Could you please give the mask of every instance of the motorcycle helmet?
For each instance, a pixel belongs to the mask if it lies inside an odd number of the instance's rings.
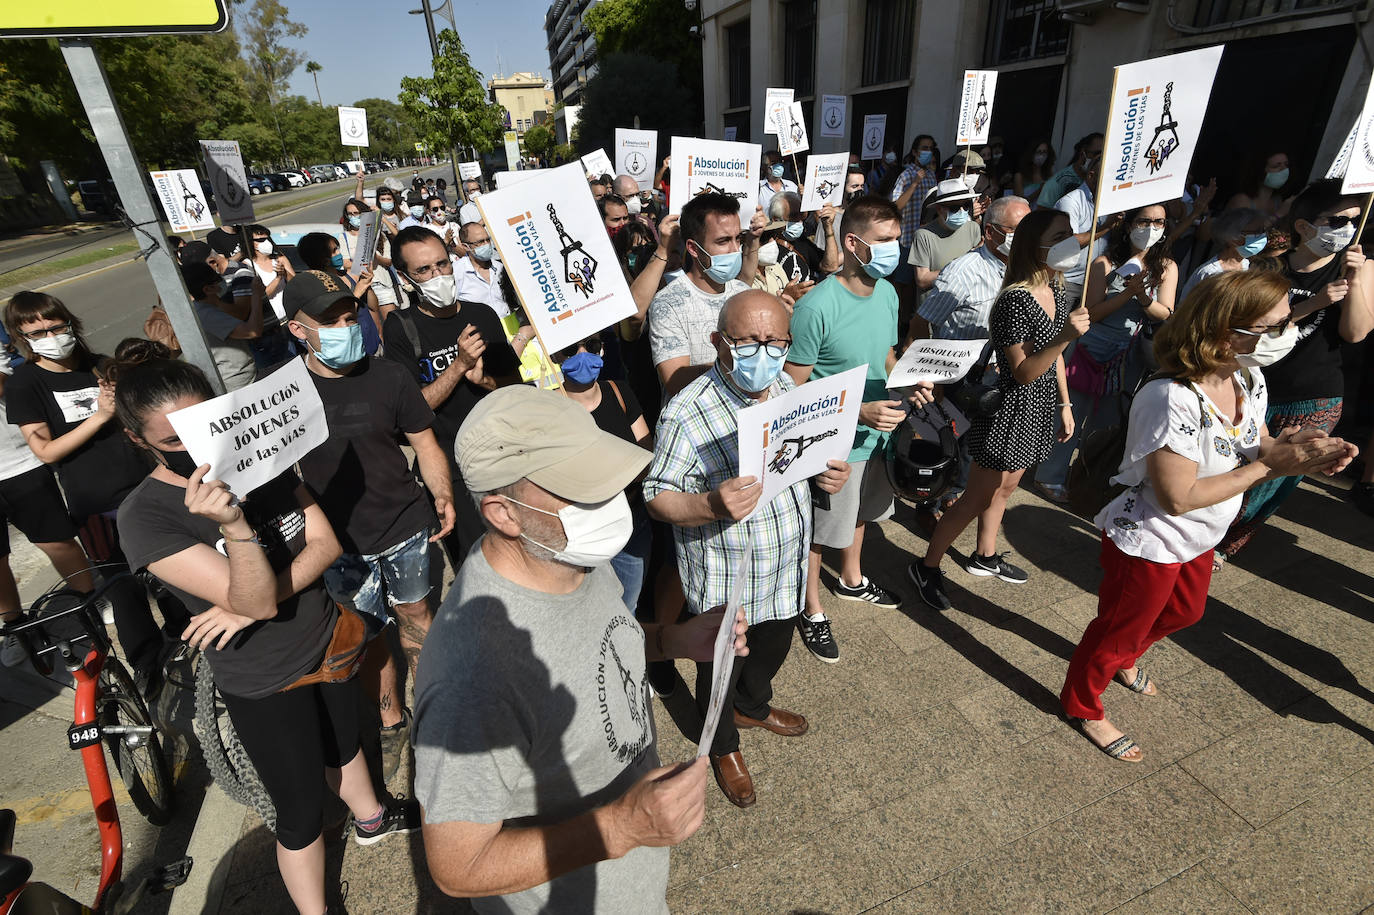
[[[952,423],[946,422],[939,427],[938,440],[917,438],[910,422],[902,422],[890,437],[887,445],[885,465],[894,492],[900,497],[919,504],[932,502],[945,493],[956,480],[959,467],[959,454],[957,440]]]

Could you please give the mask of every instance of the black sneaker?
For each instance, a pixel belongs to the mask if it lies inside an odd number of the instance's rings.
[[[649,662],[647,666],[647,674],[650,685],[656,696],[661,699],[666,698],[674,692],[679,681],[679,676],[672,661],[659,661]]]
[[[412,717],[409,709],[403,706],[401,721],[392,726],[383,726],[379,728],[379,736],[383,782],[389,782],[396,772],[409,744],[409,730],[412,723]]]
[[[977,576],[991,576],[1012,584],[1021,584],[1026,582],[1029,576],[1024,570],[1007,562],[1004,558],[1006,554],[1001,553],[986,557],[975,552],[969,556],[964,566],[965,570],[970,574]]]
[[[380,841],[390,835],[404,835],[419,830],[422,824],[420,806],[417,800],[400,796],[388,798],[383,802],[384,810],[381,822],[373,829],[365,829],[354,820],[355,841],[361,845],[369,845]]]
[[[925,567],[920,559],[908,565],[908,576],[916,586],[919,595],[924,603],[933,609],[942,611],[950,609],[952,605],[945,592],[942,573],[938,568],[932,569]]]
[[[818,659],[826,663],[836,663],[839,658],[838,644],[833,637],[831,623],[823,613],[811,617],[802,611],[797,618],[797,624],[804,646]]]
[[[837,578],[835,585],[831,590],[836,597],[846,600],[867,602],[883,608],[898,608],[901,604],[901,599],[872,582],[865,575],[857,587],[848,587],[841,578]]]

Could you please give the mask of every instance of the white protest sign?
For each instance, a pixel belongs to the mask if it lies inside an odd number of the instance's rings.
[[[254,221],[255,217],[246,175],[237,141],[201,140],[200,143],[209,181],[211,185],[221,224],[228,225]]]
[[[883,157],[884,149],[886,114],[871,114],[864,117],[861,158],[865,160],[877,160]]]
[[[987,143],[990,135],[989,129],[998,73],[994,70],[965,70],[957,129],[956,146],[982,145]]]
[[[964,378],[978,361],[989,341],[985,339],[962,340],[923,339],[913,342],[894,366],[887,379],[887,388],[893,390],[923,382],[947,384]]]
[[[495,183],[497,189],[505,188],[526,180],[536,175],[537,170],[518,170],[514,171],[503,171],[495,172],[493,176]]]
[[[842,201],[849,155],[846,151],[832,154],[813,154],[808,157],[804,185],[804,192],[801,208],[804,213],[818,210],[827,203],[839,205]]]
[[[1358,120],[1351,129],[1328,170],[1325,176],[1328,179],[1345,177],[1350,158],[1355,146],[1356,138],[1360,124]]]
[[[556,352],[636,313],[637,309],[579,162],[557,168],[532,171],[516,184],[483,195],[475,201],[531,321],[548,353]]]
[[[652,188],[655,169],[654,164],[657,157],[657,131],[616,128],[615,138],[616,164],[616,175],[623,174],[635,179],[640,190],[648,190]]]
[[[822,100],[820,126],[819,134],[823,137],[845,137],[847,115],[847,95],[823,95]]]
[[[705,756],[709,751],[724,708],[735,657],[734,644],[734,628],[748,582],[752,559],[753,541],[751,536],[746,542],[732,582],[722,620],[715,639],[713,653],[712,687],[698,747],[697,758]]]
[[[354,107],[339,106],[337,110],[339,119],[341,144],[346,146],[365,147],[369,145],[366,115],[365,109]]]
[[[1099,216],[1181,197],[1204,118],[1215,74],[1224,46],[1214,46],[1117,67],[1104,144],[1100,195],[1096,209]]]
[[[765,93],[764,112],[764,134],[777,134],[777,109],[785,107],[791,104],[793,100],[793,90],[789,88],[767,88]]]
[[[581,162],[584,168],[585,173],[588,178],[599,178],[608,174],[613,174],[614,170],[613,164],[603,149],[599,148],[581,157]]]
[[[328,438],[328,429],[323,405],[303,359],[294,359],[267,377],[238,390],[168,414],[167,419],[197,464],[211,464],[205,479],[221,480],[240,499],[285,471]]]
[[[359,277],[364,270],[371,267],[376,252],[378,223],[376,210],[370,210],[360,214],[360,223],[356,241],[352,254],[352,263],[348,274],[355,278]]]
[[[204,196],[197,173],[191,169],[150,172],[150,176],[167,219],[174,233],[212,229],[216,225]]]
[[[738,131],[737,126],[729,126],[724,128],[723,137],[724,140],[733,142],[737,139]]]
[[[464,162],[459,164],[459,175],[461,180],[480,180],[481,176],[481,162]]]
[[[1364,105],[1353,131],[1355,136],[1346,163],[1342,192],[1346,194],[1374,192],[1374,79],[1371,79],[1370,86],[1365,98]]]
[[[846,460],[853,446],[867,369],[865,365],[835,375],[810,381],[785,394],[742,409],[738,414],[739,476],[756,476],[764,487],[755,512],[793,485],[825,471],[830,459]]]
[[[761,145],[679,137],[671,139],[671,156],[674,167],[670,189],[669,214],[678,215],[687,201],[700,194],[714,192],[734,197],[740,201],[740,216],[742,225],[747,226],[756,206],[759,187],[758,169],[761,156]]]
[[[809,149],[809,142],[801,103],[794,102],[784,108],[779,109],[778,133],[779,141],[779,152],[783,155],[792,155]]]

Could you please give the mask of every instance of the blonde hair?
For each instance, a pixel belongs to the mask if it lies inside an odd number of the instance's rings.
[[[1276,299],[1289,293],[1289,282],[1282,274],[1272,271],[1231,271],[1208,278],[1197,285],[1183,300],[1155,334],[1153,346],[1154,354],[1162,373],[1191,381],[1201,380],[1232,359],[1228,344],[1233,328],[1247,328],[1255,324],[1274,307]]]

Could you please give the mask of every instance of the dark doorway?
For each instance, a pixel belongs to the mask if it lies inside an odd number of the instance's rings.
[[[1062,64],[1005,73],[999,76],[990,129],[992,136],[1001,137],[1004,142],[1003,170],[1016,171],[1024,152],[1042,140],[1050,141],[1051,145],[1060,92]],[[1068,161],[1060,155],[1060,162]]]
[[[850,124],[850,151],[862,155],[863,125],[865,116],[871,114],[887,114],[883,147],[896,150],[900,161],[908,150],[911,138],[905,136],[905,119],[909,88],[900,87],[892,89],[855,94],[851,97]]]

